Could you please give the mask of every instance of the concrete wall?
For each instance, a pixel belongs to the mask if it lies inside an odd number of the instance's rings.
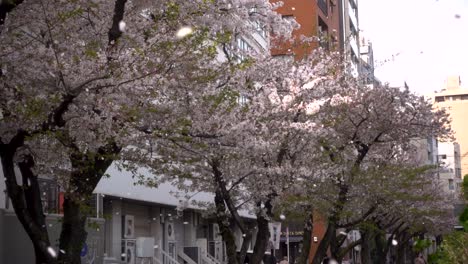
[[[14,212],[0,209],[0,263],[5,264],[30,263],[34,263],[35,259],[32,243],[17,218]],[[87,227],[88,236],[86,244],[88,249],[86,255],[82,259],[82,263],[102,263],[103,254],[104,238],[103,219],[90,219],[90,223],[93,223],[93,228]],[[52,246],[57,245],[61,229],[60,216],[58,215],[48,215],[46,221],[50,239]],[[55,247],[56,253],[59,249]]]

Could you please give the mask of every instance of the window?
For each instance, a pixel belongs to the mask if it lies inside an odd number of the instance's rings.
[[[255,25],[256,29],[263,38],[266,38],[267,36],[267,32],[265,28],[259,21],[255,21]]]
[[[319,16],[318,19],[318,35],[320,39],[320,46],[328,50],[329,48],[329,41],[328,26]]]
[[[246,51],[250,50],[250,47],[246,41],[241,38],[237,38],[237,45],[238,49],[242,51]]]
[[[444,155],[440,155],[441,159],[446,159],[447,157],[447,155],[443,154]]]
[[[236,58],[238,63],[240,63],[246,59],[246,53],[251,50],[251,48],[247,42],[243,39],[241,38],[237,38],[236,41],[236,47],[238,51],[235,55]]]
[[[328,16],[328,5],[327,0],[318,0],[318,5],[321,10],[324,14],[326,16]]]
[[[43,208],[44,213],[58,213],[58,191],[57,193],[58,188],[57,184],[54,180],[46,179],[40,179],[39,177],[38,182],[41,193],[41,200]]]
[[[447,180],[449,181],[449,190],[454,190],[454,180],[452,179]]]

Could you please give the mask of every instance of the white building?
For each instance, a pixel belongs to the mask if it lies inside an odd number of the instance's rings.
[[[440,142],[438,147],[439,151],[439,162],[440,166],[439,173],[439,178],[442,190],[448,194],[452,198],[458,200],[460,195],[460,191],[462,179],[461,170],[461,164],[460,147],[458,143],[452,142]]]
[[[99,198],[98,214],[103,214],[106,219],[105,228],[104,263],[117,263],[121,261],[128,263],[144,263],[173,264],[185,263],[190,264],[221,264],[227,262],[225,246],[220,235],[218,225],[212,220],[208,219],[205,213],[206,208],[198,204],[203,203],[212,204],[214,195],[206,192],[189,193],[183,192],[169,182],[160,184],[157,188],[153,188],[134,184],[132,173],[125,171],[119,171],[115,166],[111,166],[107,171],[110,177],[101,179],[95,191]],[[233,225],[236,235],[236,244],[239,249],[242,242],[242,234],[238,228]],[[248,222],[255,221],[255,217],[247,211],[241,211],[240,215]],[[153,177],[149,171],[141,169],[140,173],[146,177]],[[254,238],[251,245],[255,243]]]
[[[342,13],[340,21],[341,24],[344,43],[344,51],[346,55],[347,55],[351,65],[349,66],[351,67],[350,71],[354,77],[358,77],[360,70],[360,51],[359,30],[359,26],[358,5],[357,0],[342,0]]]

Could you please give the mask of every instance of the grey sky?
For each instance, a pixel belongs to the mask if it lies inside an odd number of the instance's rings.
[[[461,75],[463,85],[468,87],[468,0],[359,0],[359,10],[361,35],[373,43],[377,77],[384,82],[388,82],[392,85],[402,86],[405,80],[412,90],[424,94],[439,90],[443,86],[445,78],[449,75]]]

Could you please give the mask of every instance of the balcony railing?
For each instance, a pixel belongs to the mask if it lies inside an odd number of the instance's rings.
[[[318,5],[319,7],[325,15],[326,16],[328,16],[328,0],[318,0]]]
[[[349,10],[349,14],[350,20],[352,24],[352,25],[357,32],[358,28],[358,24],[356,10],[350,7]]]

